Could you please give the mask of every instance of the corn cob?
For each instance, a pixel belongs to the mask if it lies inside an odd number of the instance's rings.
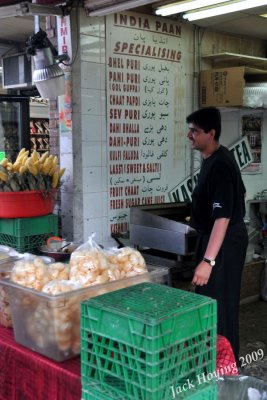
[[[17,161],[13,164],[12,170],[16,172],[18,172],[19,171],[21,166],[22,166],[21,162]]]
[[[59,172],[60,171],[56,170],[53,175],[52,178],[52,188],[56,188],[58,184],[59,180]]]
[[[18,155],[15,162],[22,162],[22,160],[26,160],[28,158],[29,152],[30,151],[26,151]]]
[[[38,173],[38,171],[37,167],[33,165],[31,158],[27,158],[29,159],[26,162],[26,166],[29,172],[34,176],[36,176]]]
[[[1,165],[4,167],[6,167],[7,163],[8,165],[9,160],[6,158],[2,159],[2,161],[0,162],[0,166]]]
[[[53,165],[57,166],[58,164],[58,158],[59,157],[55,156],[54,155],[53,162],[52,161]]]
[[[38,159],[37,161],[33,163],[33,166],[37,168],[38,173],[41,172],[41,165]]]
[[[55,171],[59,168],[58,165],[55,165],[53,163],[48,173],[49,176],[53,176]]]
[[[48,174],[52,166],[53,160],[53,158],[49,158],[52,156],[49,156],[45,161],[42,167],[42,171],[45,175]]]
[[[8,182],[12,190],[12,191],[17,192],[15,191],[20,191],[20,186],[17,181],[16,176],[16,174],[11,174],[9,178],[9,182]]]
[[[49,155],[49,151],[46,151],[41,157],[39,160],[42,165],[48,157]]]
[[[65,172],[66,169],[64,168],[60,168],[59,173],[59,178],[61,178]]]
[[[37,151],[35,149],[32,153],[31,157],[33,162],[34,165],[39,159],[39,155]]]
[[[26,151],[25,147],[24,149],[23,147],[18,154],[18,156],[16,157],[18,157],[25,153]]]
[[[1,169],[0,170],[0,179],[5,182],[9,181],[8,180],[8,176],[7,172],[6,172]]]
[[[28,155],[26,152],[25,155],[24,153],[20,159],[19,157],[19,161],[20,161],[22,165],[25,165],[28,159]]]
[[[26,173],[27,167],[25,165],[22,165],[19,170],[19,174],[21,174],[22,175],[25,171]]]
[[[6,170],[8,171],[12,171],[13,169],[13,164],[11,162],[8,162],[7,166],[6,164]]]

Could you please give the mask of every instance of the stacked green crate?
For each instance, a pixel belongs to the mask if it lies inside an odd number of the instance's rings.
[[[45,216],[26,218],[9,218],[0,219],[0,244],[9,246],[20,252],[28,252],[36,249],[45,243],[48,237],[58,235],[58,215],[50,214]]]
[[[83,399],[102,400],[111,399],[122,400],[170,400],[176,397],[197,400],[211,400],[216,399],[216,382],[213,378],[216,367],[216,302],[207,297],[157,284],[151,283],[145,283],[109,293],[87,300],[81,304],[81,367],[83,391]]]

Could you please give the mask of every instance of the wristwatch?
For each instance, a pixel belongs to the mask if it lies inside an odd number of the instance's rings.
[[[207,258],[204,257],[203,260],[204,261],[210,265],[211,267],[215,266],[215,260],[211,260]]]

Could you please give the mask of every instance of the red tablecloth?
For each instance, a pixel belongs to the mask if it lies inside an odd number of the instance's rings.
[[[14,341],[13,330],[0,326],[0,400],[81,400],[80,365],[80,357],[60,363],[56,362],[18,344]]]
[[[81,400],[80,365],[80,356],[74,359],[59,363],[36,353],[25,347],[20,345],[15,342],[12,329],[5,328],[0,325],[0,400]],[[224,375],[237,374],[236,369],[233,352],[229,343],[224,337],[218,335],[217,346],[217,370],[219,375]]]

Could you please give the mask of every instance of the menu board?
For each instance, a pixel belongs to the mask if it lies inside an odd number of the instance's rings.
[[[184,159],[184,152],[186,133],[182,131],[185,121],[185,75],[183,63],[182,26],[175,22],[166,22],[159,18],[132,13],[113,14],[107,17],[106,49],[107,67],[107,120],[108,142],[109,216],[111,234],[129,231],[129,210],[131,206],[157,204],[169,202],[168,192],[170,188],[176,185],[179,177],[178,159]]]

